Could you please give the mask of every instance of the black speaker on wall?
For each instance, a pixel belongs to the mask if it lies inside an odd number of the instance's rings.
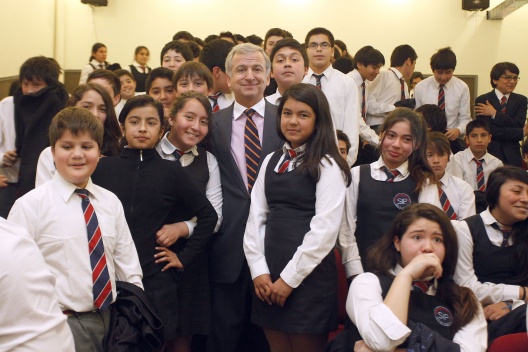
[[[462,0],[462,9],[464,10],[471,11],[484,10],[490,7],[489,6],[490,1],[488,0]]]
[[[81,0],[82,3],[94,6],[108,6],[108,0]]]

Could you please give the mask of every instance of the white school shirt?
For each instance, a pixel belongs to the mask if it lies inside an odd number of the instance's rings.
[[[31,191],[16,201],[7,219],[25,227],[37,244],[50,270],[57,280],[55,286],[61,310],[71,310],[79,312],[94,311],[92,273],[88,248],[87,232],[81,204],[81,198],[74,193],[76,186],[64,180],[57,171],[52,180]],[[127,224],[121,202],[113,193],[92,183],[90,178],[86,187],[90,194],[90,201],[94,208],[102,234],[108,270],[112,286],[113,302],[116,298],[116,280],[129,282],[143,289],[142,273],[136,249]]]
[[[0,217],[0,236],[1,240],[0,253],[0,295],[2,299],[2,308],[0,312],[0,351],[57,351],[74,352],[75,348],[71,331],[67,323],[67,318],[61,311],[55,291],[55,278],[47,267],[43,257],[34,241],[23,227],[4,219]]]
[[[484,305],[492,304],[507,300],[513,300],[515,308],[525,302],[519,299],[519,285],[494,284],[489,282],[479,282],[474,270],[473,259],[473,251],[474,245],[472,236],[467,223],[464,221],[451,221],[457,233],[459,251],[456,269],[453,278],[458,285],[467,287],[471,289],[479,301]],[[500,246],[503,240],[503,235],[501,231],[492,227],[496,220],[490,212],[489,208],[479,214],[484,224],[487,235],[493,245]],[[511,246],[513,242],[511,237],[508,240]]]
[[[444,86],[445,108],[448,129],[458,128],[463,136],[466,131],[466,125],[471,121],[470,104],[470,95],[468,85],[458,78],[453,76],[449,82]],[[439,83],[434,79],[433,75],[417,83],[414,90],[414,97],[416,101],[416,108],[426,104],[431,104],[438,105],[438,99]]]
[[[222,93],[218,96],[217,101],[217,103],[221,110],[222,109],[223,109],[230,106],[234,101],[234,94],[232,93],[227,94],[223,93]],[[214,104],[214,102],[213,100],[209,98],[210,103],[212,108]]]
[[[470,148],[466,148],[466,149],[455,154],[448,163],[446,170],[449,174],[460,178],[467,182],[471,186],[473,190],[478,190],[478,187],[476,177],[476,171],[477,165],[473,160],[474,156]],[[499,167],[504,166],[501,160],[486,152],[480,159],[484,159],[482,164],[485,182],[487,183],[490,173]]]
[[[358,187],[360,180],[360,167],[357,166],[351,169],[352,179],[351,185],[346,189],[345,206],[344,213],[340,227],[337,246],[341,253],[342,258],[342,262],[345,267],[347,277],[363,273],[363,269],[355,236],[357,216]],[[441,208],[438,193],[437,185],[427,183],[422,189],[418,196],[418,203],[428,203]],[[388,177],[382,169],[385,165],[381,157],[375,162],[370,164],[371,176],[374,180],[385,181]],[[394,182],[399,182],[404,180],[410,176],[408,168],[408,161],[406,161],[396,169],[401,173],[395,177]]]
[[[348,165],[353,165],[357,158],[359,143],[359,130],[360,110],[358,110],[357,92],[357,88],[352,79],[351,79],[341,72],[334,69],[331,65],[323,72],[324,76],[321,79],[321,89],[325,95],[328,101],[334,125],[334,129],[340,129],[347,135],[351,143],[351,147],[347,159]],[[316,79],[313,75],[313,70],[309,68],[308,73],[303,79],[302,83],[316,84]]]
[[[278,106],[280,103],[282,96],[279,91],[278,88],[275,93],[264,98],[268,101],[268,102],[274,105]]]
[[[35,187],[38,187],[52,179],[54,174],[56,170],[50,145],[43,150],[40,155],[38,160],[36,174],[35,183]]]
[[[413,332],[395,316],[390,308],[384,302],[379,279],[374,273],[365,273],[358,276],[353,280],[349,290],[346,305],[346,309],[349,316],[358,329],[365,343],[372,349],[376,351],[392,351],[403,342]],[[453,341],[458,344],[462,352],[469,352],[486,351],[487,345],[487,323],[482,308],[479,304],[477,315],[467,324],[454,334]],[[398,265],[390,272],[396,275],[401,271],[402,267]],[[436,289],[433,284],[426,293],[434,296]]]
[[[106,69],[106,63],[101,63],[94,59],[92,59],[89,64],[88,64],[82,69],[79,82],[79,86],[81,84],[87,83],[86,82],[90,73],[94,71],[96,69],[101,69],[99,65],[102,65],[102,69]]]
[[[305,235],[302,243],[279,276],[292,288],[297,288],[302,282],[314,269],[334,248],[343,211],[344,197],[346,186],[342,172],[336,163],[322,158],[320,168],[320,178],[316,185],[316,191],[315,214],[310,223],[310,229]],[[245,254],[250,270],[253,279],[261,275],[270,273],[266,260],[264,248],[267,215],[269,210],[265,194],[265,176],[267,167],[273,152],[265,158],[251,194],[251,205],[244,236],[243,245]],[[290,148],[289,143],[283,147],[283,151]],[[295,158],[290,164],[290,170],[295,163]],[[295,151],[304,150],[303,145]],[[285,155],[282,156],[277,165],[281,163]]]
[[[12,96],[9,96],[0,101],[0,174],[6,176],[7,182],[12,183],[18,182],[20,159],[11,167],[2,167],[2,162],[5,152],[10,151],[15,149],[15,145],[16,137],[14,115],[15,115],[14,106],[14,101]]]
[[[222,222],[222,208],[223,200],[219,166],[216,158],[209,152],[207,152],[207,164],[209,172],[209,179],[206,186],[206,196],[210,203],[214,207],[218,217],[217,223],[213,232],[217,232]],[[156,147],[157,152],[163,159],[175,161],[175,158],[173,154],[177,148],[168,140],[169,132],[167,132]],[[186,153],[181,156],[179,160],[183,168],[190,165],[199,154],[197,147],[193,146],[189,151],[191,153]],[[196,220],[195,218],[185,222],[189,229],[189,236],[191,236],[196,225]]]
[[[462,220],[468,217],[476,214],[475,201],[475,195],[471,186],[466,182],[460,178],[451,175],[446,171],[440,180],[442,184],[442,189],[446,195],[458,218],[458,220]]]
[[[392,67],[387,70],[382,71],[377,76],[368,86],[367,116],[366,123],[370,126],[381,125],[383,122],[387,114],[395,109],[394,103],[395,103],[401,100],[401,85],[400,80],[403,76],[396,68]],[[409,98],[407,83],[404,81],[404,90],[405,98]]]

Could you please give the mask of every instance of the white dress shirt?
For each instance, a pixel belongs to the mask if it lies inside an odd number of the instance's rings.
[[[268,101],[268,102],[274,105],[278,106],[280,103],[282,96],[279,91],[278,88],[275,93],[264,98]]]
[[[352,79],[341,72],[334,69],[331,65],[323,72],[324,76],[321,79],[321,89],[325,95],[328,101],[334,125],[334,129],[340,129],[347,135],[351,143],[351,147],[347,159],[348,165],[353,165],[357,158],[359,143],[359,132],[360,108],[358,107],[357,92],[357,88]],[[313,70],[309,68],[308,73],[301,82],[316,85],[316,79],[313,75]]]
[[[478,186],[476,178],[476,173],[477,165],[473,160],[474,156],[470,148],[466,148],[466,149],[455,154],[450,160],[445,171],[452,175],[462,179],[470,185],[473,190],[478,190]],[[480,159],[484,159],[482,164],[484,175],[484,179],[486,183],[491,172],[497,168],[503,166],[503,164],[501,160],[486,152]]]
[[[349,316],[358,329],[365,343],[372,349],[376,351],[392,351],[403,342],[413,332],[404,324],[400,320],[384,302],[382,291],[378,277],[372,273],[365,273],[358,276],[353,280],[349,290],[346,305],[346,309]],[[477,315],[467,324],[454,334],[453,342],[459,344],[461,351],[466,352],[486,351],[487,345],[487,324],[481,307],[479,306]],[[436,289],[433,284],[426,293],[434,296]],[[399,265],[391,272],[396,275],[403,269]]]
[[[381,125],[383,122],[387,114],[395,109],[394,103],[395,103],[401,100],[401,85],[400,80],[403,76],[396,68],[392,67],[387,70],[381,72],[368,86],[367,116],[366,123],[370,126]],[[407,83],[404,81],[404,90],[405,98],[409,98]]]
[[[310,230],[305,234],[303,242],[298,248],[292,258],[279,276],[292,288],[298,287],[302,282],[314,269],[334,248],[343,210],[344,196],[346,187],[341,170],[335,162],[330,163],[327,159],[322,159],[320,167],[320,178],[316,186],[316,193],[315,214],[310,223]],[[264,274],[269,274],[269,269],[266,260],[264,245],[267,215],[269,210],[265,194],[265,177],[267,166],[273,153],[265,158],[251,194],[251,206],[243,240],[245,254],[253,279]],[[295,159],[290,164],[291,168],[295,163]],[[290,148],[288,144],[282,150]],[[279,165],[283,158],[276,164]]]
[[[15,165],[8,167],[2,167],[2,162],[5,152],[10,151],[15,149],[15,142],[16,138],[14,116],[15,113],[13,97],[9,96],[0,101],[0,174],[6,176],[9,183],[14,183],[18,182],[20,159],[16,161]]]
[[[342,219],[337,244],[342,256],[342,260],[345,267],[347,277],[363,273],[363,269],[355,236],[357,215],[358,188],[360,180],[360,167],[357,166],[351,169],[352,179],[351,185],[346,189],[345,208],[345,212]],[[428,203],[441,208],[438,193],[437,185],[428,183],[424,186],[419,194],[418,199],[418,203]],[[388,177],[381,167],[385,166],[381,156],[377,161],[371,164],[371,176],[374,180],[383,181]],[[408,161],[406,161],[396,169],[401,173],[393,179],[395,183],[405,180],[411,175],[408,168]]]
[[[207,152],[207,164],[209,172],[209,179],[206,186],[206,196],[210,203],[214,207],[218,217],[217,223],[213,232],[217,232],[222,222],[222,208],[223,200],[219,166],[216,158],[209,152]],[[167,132],[156,147],[157,152],[163,159],[175,161],[175,158],[173,154],[177,149],[168,139],[169,132]],[[199,155],[197,147],[195,146],[190,149],[190,153],[186,153],[181,156],[179,160],[182,166],[185,167],[191,164],[194,160],[195,156]],[[189,229],[189,236],[191,236],[196,225],[196,219],[185,221]]]
[[[92,59],[89,64],[88,64],[82,69],[79,82],[79,86],[81,84],[87,83],[86,82],[90,73],[94,71],[96,69],[106,69],[106,65],[104,62],[102,63],[94,59]],[[102,67],[99,66],[102,65]]]
[[[8,219],[25,227],[39,247],[50,270],[57,280],[55,288],[57,293],[61,310],[71,310],[79,312],[85,312],[94,310],[92,286],[92,272],[88,247],[87,231],[81,204],[81,198],[74,193],[76,186],[64,180],[57,171],[52,180],[26,194],[15,202]],[[142,272],[135,246],[126,221],[121,203],[113,193],[93,184],[90,179],[86,187],[90,195],[90,201],[96,212],[102,234],[108,270],[112,285],[113,300],[116,300],[116,287],[115,280],[130,282],[142,288]]]
[[[458,220],[462,220],[468,217],[476,214],[475,205],[475,195],[471,186],[466,182],[460,178],[449,174],[446,171],[440,181],[442,184],[442,189],[446,195],[458,218]]]
[[[55,291],[55,278],[49,270],[36,244],[23,227],[0,218],[0,236],[1,240],[0,253],[0,295],[2,300],[0,312],[0,351],[56,351],[75,352],[72,333],[67,323],[67,318],[61,311]]]
[[[519,285],[494,284],[489,282],[479,282],[474,270],[473,259],[473,251],[474,245],[472,236],[467,223],[464,221],[451,221],[457,233],[459,252],[457,266],[453,277],[455,282],[459,285],[470,288],[475,294],[477,298],[484,305],[492,304],[507,300],[513,300],[515,307],[525,303],[519,299]],[[492,227],[496,220],[490,212],[489,208],[480,214],[486,230],[486,233],[492,244],[500,247],[503,240],[503,235],[501,231]],[[507,240],[511,245],[513,242],[511,237]]]
[[[35,183],[35,187],[38,187],[52,179],[54,174],[56,170],[53,157],[50,146],[49,146],[43,150],[40,155],[38,160],[36,174]]]
[[[459,128],[461,135],[464,135],[466,131],[466,125],[471,121],[470,104],[470,95],[468,85],[458,78],[453,76],[449,82],[444,87],[445,110],[447,121],[447,129]],[[439,83],[434,79],[433,75],[419,82],[415,87],[414,96],[417,108],[425,104],[431,104],[438,105],[438,101]]]
[[[226,94],[221,92],[217,99],[217,103],[220,109],[223,109],[231,105],[234,101],[234,94],[232,93]],[[210,103],[212,108],[214,106],[214,102],[213,100],[209,98]]]

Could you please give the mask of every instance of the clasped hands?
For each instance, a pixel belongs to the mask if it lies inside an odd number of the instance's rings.
[[[283,307],[287,299],[293,290],[281,277],[273,283],[269,274],[263,274],[253,279],[255,290],[257,296],[261,301],[265,302],[269,305],[276,304],[281,307]]]

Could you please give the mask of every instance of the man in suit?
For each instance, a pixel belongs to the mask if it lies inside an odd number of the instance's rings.
[[[521,167],[522,161],[519,142],[528,134],[528,125],[526,124],[527,108],[527,99],[525,96],[513,93],[519,78],[519,69],[515,64],[508,62],[501,62],[493,66],[490,74],[491,84],[494,89],[490,92],[476,98],[475,105],[475,110],[477,117],[489,121],[492,139],[488,147],[488,152],[499,159],[504,163]]]
[[[209,147],[219,162],[223,193],[223,221],[219,232],[212,238],[210,248],[210,274],[212,301],[212,333],[209,339],[209,351],[256,351],[268,349],[262,330],[249,323],[252,290],[254,290],[243,250],[243,238],[250,205],[250,193],[261,163],[266,155],[280,148],[283,144],[276,131],[277,107],[264,100],[264,91],[270,79],[271,62],[263,49],[248,42],[234,47],[226,58],[227,83],[234,94],[235,99],[234,104],[213,114],[214,124]],[[248,141],[249,134],[253,140]]]

